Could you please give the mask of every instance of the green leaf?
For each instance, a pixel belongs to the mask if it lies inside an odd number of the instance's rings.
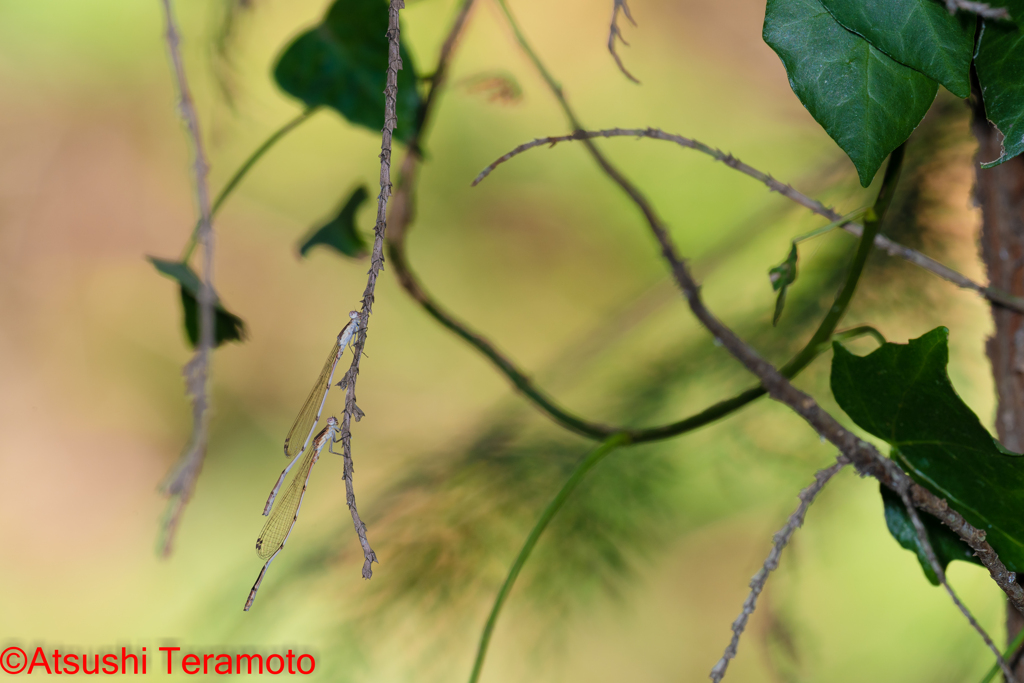
[[[943,4],[934,0],[820,0],[824,6],[843,27],[863,37],[872,45],[896,61],[919,71],[942,84],[957,97],[966,98],[970,93],[970,66],[973,56],[976,16],[967,12],[959,12],[951,16]]]
[[[201,283],[194,271],[185,263],[148,256],[147,259],[155,266],[158,271],[179,283],[184,315],[183,321],[188,338],[194,349],[198,343],[199,314],[197,298]],[[246,338],[247,333],[244,321],[224,308],[218,299],[215,305],[215,347],[227,341],[241,341]]]
[[[380,132],[384,125],[384,92],[388,59],[388,4],[382,0],[335,0],[322,23],[300,35],[285,49],[274,69],[275,80],[284,91],[300,99],[309,107],[324,105],[333,108],[352,123]],[[398,72],[395,139],[407,142],[414,135],[420,99],[413,60],[403,46],[400,52],[403,68]]]
[[[831,378],[832,391],[838,403],[858,426],[891,444],[893,458],[919,483],[944,499],[973,525],[987,532],[987,538],[1011,572],[1024,570],[1024,458],[999,446],[954,389],[946,371],[948,360],[948,330],[941,326],[906,345],[888,343],[863,358],[854,355],[835,342]]]
[[[1003,135],[1001,155],[996,160],[982,163],[982,168],[988,168],[1002,163],[1024,152],[1024,81],[1020,78],[1024,70],[1024,32],[1019,25],[1011,22],[984,20],[979,38],[975,64],[987,117]],[[997,2],[996,5],[1006,5],[1015,21],[1024,22],[1024,0],[1011,0],[1006,2]]]
[[[358,232],[355,222],[355,217],[358,210],[368,197],[368,191],[365,185],[357,188],[348,198],[336,217],[318,229],[314,229],[310,235],[301,243],[299,248],[300,256],[305,257],[308,251],[316,245],[321,244],[333,248],[342,254],[354,258],[364,257],[368,252],[368,246]]]
[[[920,543],[912,521],[900,496],[883,485],[880,486],[884,509],[885,521],[890,532],[902,547],[915,553],[928,580],[934,585],[938,585],[939,581]],[[958,537],[954,532],[930,515],[921,513],[919,517],[924,525],[931,545],[937,559],[944,570],[952,560],[959,560],[981,564],[971,548]]]
[[[787,71],[792,89],[814,118],[847,154],[856,166],[862,186],[867,187],[887,155],[906,140],[926,113],[937,92],[937,83],[918,72],[891,59],[861,37],[843,28],[818,0],[768,0],[763,31],[763,39],[781,58]]]
[[[783,263],[770,269],[769,274],[773,289],[779,293],[777,299],[772,321],[773,326],[777,325],[782,313],[788,286],[795,282],[797,275],[797,261],[798,255],[796,241],[791,244],[791,249],[787,258]]]

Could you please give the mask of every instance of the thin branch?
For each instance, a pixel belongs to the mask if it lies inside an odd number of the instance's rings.
[[[500,612],[518,576],[543,532],[574,490],[590,470],[614,450],[630,443],[626,434],[617,434],[608,439],[587,455],[574,470],[563,486],[541,514],[512,565],[509,572],[498,593],[482,633],[470,678],[468,683],[476,683],[480,675],[490,640]]]
[[[351,423],[353,418],[357,421],[364,415],[357,405],[355,388],[366,339],[369,320],[374,300],[375,285],[384,262],[383,248],[386,226],[386,210],[391,191],[390,171],[393,131],[397,124],[396,106],[397,92],[397,73],[402,67],[400,52],[400,32],[399,11],[405,7],[404,0],[391,0],[389,6],[389,19],[387,35],[389,43],[389,51],[385,91],[385,122],[382,131],[382,140],[380,157],[380,190],[378,201],[374,243],[367,283],[363,294],[360,315],[360,325],[353,348],[353,360],[341,383],[346,389],[346,400],[341,429],[347,504],[364,554],[363,577],[368,580],[372,575],[372,563],[378,561],[367,539],[365,524],[361,521],[356,504],[353,482],[354,467],[351,452]]]
[[[608,40],[608,49],[620,70],[627,78],[635,83],[640,84],[640,81],[627,70],[617,52],[616,45],[616,38],[621,41],[624,45],[629,46],[629,44],[622,35],[618,22],[620,11],[629,21],[634,27],[637,25],[631,14],[629,7],[626,0],[614,0],[612,17],[611,19]]]
[[[174,18],[171,0],[162,0],[166,26],[166,42],[176,78],[180,101],[180,113],[186,124],[193,149],[193,170],[195,177],[195,196],[200,214],[198,237],[203,253],[203,271],[198,295],[199,313],[199,343],[193,357],[183,368],[188,393],[193,399],[193,431],[187,446],[172,477],[167,481],[164,490],[171,498],[164,524],[160,551],[166,557],[171,553],[176,532],[184,509],[191,497],[206,454],[209,424],[209,410],[208,383],[211,351],[214,345],[214,304],[216,297],[213,288],[213,263],[214,259],[211,208],[207,183],[208,165],[203,146],[198,117],[190,91],[180,50],[180,36]]]
[[[946,0],[945,3],[947,9],[952,16],[958,11],[963,11],[975,14],[985,19],[1002,20],[1011,20],[1011,16],[1006,7],[993,7],[987,3],[970,0]]]
[[[761,568],[751,580],[749,585],[751,590],[743,605],[741,613],[732,625],[733,636],[722,657],[711,670],[710,677],[715,683],[719,683],[725,675],[729,663],[736,655],[739,642],[748,620],[756,608],[757,600],[764,587],[771,572],[777,568],[783,550],[796,530],[802,526],[808,509],[822,488],[849,462],[841,455],[835,464],[816,473],[814,482],[799,493],[800,504],[790,516],[785,526],[773,536],[773,547]]]
[[[833,221],[841,220],[842,216],[832,209],[798,191],[790,185],[783,183],[728,154],[699,141],[652,128],[640,129],[626,129],[616,128],[596,131],[578,130],[571,134],[537,139],[521,145],[494,161],[475,178],[471,185],[477,185],[499,165],[524,152],[543,145],[553,146],[561,142],[585,140],[596,138],[628,137],[647,138],[673,142],[681,146],[701,152],[766,185],[771,191],[775,191],[815,213]],[[883,235],[876,235],[874,245],[892,256],[898,256],[961,288],[977,292],[993,304],[1024,313],[1024,299],[991,287],[981,285],[952,269],[917,251],[894,242]],[[849,233],[859,237],[864,226],[850,221],[840,226]]]
[[[953,601],[971,625],[980,635],[986,644],[995,655],[999,666],[1003,671],[1006,683],[1015,683],[1015,679],[1010,669],[998,648],[981,625],[976,620],[966,606],[957,596],[948,582],[943,567],[939,562],[929,538],[927,531],[908,494],[904,490],[901,494],[902,500],[915,528],[919,543],[932,569],[935,573],[939,581],[948,593]]]

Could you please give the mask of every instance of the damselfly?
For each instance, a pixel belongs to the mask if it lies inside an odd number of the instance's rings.
[[[267,560],[252,588],[244,609],[248,611],[252,605],[262,581],[271,563],[284,547],[297,520],[313,465],[317,462],[325,445],[330,452],[334,453],[332,446],[341,427],[334,416],[328,418],[326,427],[314,438],[290,484],[284,495],[274,508],[273,513],[267,521],[256,542],[256,550],[260,558]]]
[[[305,451],[314,432],[331,385],[336,367],[345,349],[352,341],[359,327],[359,312],[353,311],[349,313],[350,321],[339,334],[335,344],[326,360],[322,370],[288,433],[284,442],[284,452],[287,458],[294,458],[284,470],[270,493],[263,512],[264,517],[269,514],[275,499],[287,473],[298,459],[297,455]]]

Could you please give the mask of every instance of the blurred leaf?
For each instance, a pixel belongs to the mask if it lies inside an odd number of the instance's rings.
[[[920,543],[912,521],[900,496],[883,485],[880,485],[886,523],[890,532],[902,547],[915,553],[928,580],[934,585],[939,585],[939,579],[932,568]],[[958,537],[954,532],[930,515],[921,513],[919,516],[926,529],[930,543],[940,564],[944,570],[952,560],[959,560],[981,564],[971,548]]]
[[[873,46],[901,64],[908,66],[939,82],[957,97],[966,98],[970,93],[970,66],[973,56],[976,16],[967,12],[949,13],[943,4],[934,0],[821,0],[823,5],[843,27],[863,37]]]
[[[515,104],[522,100],[522,88],[512,73],[501,71],[487,71],[463,78],[460,83],[469,94],[486,94],[488,102],[499,102],[503,104]]]
[[[199,312],[197,298],[201,283],[197,275],[187,264],[148,256],[147,259],[155,266],[158,271],[179,283],[183,307],[185,329],[191,345],[194,349],[198,343]],[[215,347],[229,341],[243,341],[247,335],[244,321],[224,308],[218,298],[215,305]]]
[[[325,105],[336,110],[352,123],[377,131],[384,127],[384,93],[388,60],[388,4],[382,0],[335,0],[322,23],[300,35],[285,49],[274,69],[275,80],[284,91],[300,99],[309,107]],[[397,123],[394,135],[397,140],[408,141],[414,135],[420,99],[413,59],[402,45],[400,53],[403,69],[398,72]]]
[[[354,258],[364,257],[368,252],[368,246],[359,233],[355,223],[355,217],[358,210],[368,197],[368,191],[365,185],[357,188],[348,198],[336,217],[318,229],[314,229],[310,235],[300,244],[299,250],[300,256],[304,257],[311,248],[317,245],[324,245],[332,248],[344,255]]]
[[[770,269],[769,274],[773,289],[779,293],[777,299],[772,321],[773,326],[777,325],[782,313],[788,286],[795,282],[797,275],[797,261],[798,255],[796,242],[794,240],[787,259],[779,265]]]
[[[1019,75],[1024,72],[1024,31],[1020,28],[1024,20],[1024,0],[1007,0],[994,4],[1006,6],[1017,23],[985,20],[979,38],[975,63],[987,118],[1003,133],[1002,152],[999,158],[993,161],[982,163],[982,168],[988,168],[1002,163],[1024,152],[1024,83]]]
[[[793,91],[815,119],[847,154],[856,166],[861,184],[866,188],[889,153],[906,140],[928,110],[937,92],[937,83],[918,72],[891,59],[859,36],[843,28],[818,0],[768,0],[763,33],[764,40],[783,60]]]
[[[1024,458],[1001,447],[957,394],[948,377],[948,330],[942,326],[905,345],[887,343],[867,356],[857,357],[835,342],[831,382],[836,401],[858,426],[892,445],[892,457],[922,485],[944,499],[971,524],[986,531],[989,541],[1012,572],[1024,570],[1024,517],[1019,513],[1024,507]]]

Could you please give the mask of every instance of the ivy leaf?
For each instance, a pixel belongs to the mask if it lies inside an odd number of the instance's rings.
[[[308,251],[313,247],[320,244],[333,248],[342,254],[354,258],[364,257],[368,252],[368,247],[356,228],[355,216],[359,208],[368,198],[368,191],[365,185],[357,188],[349,197],[335,218],[321,227],[314,230],[300,245],[299,250],[300,256],[305,257]]]
[[[797,261],[798,255],[796,242],[793,242],[787,259],[781,264],[770,269],[769,274],[773,289],[778,295],[772,321],[773,326],[776,326],[781,316],[783,309],[788,286],[795,282],[797,275]]]
[[[847,29],[865,38],[870,44],[898,62],[917,70],[942,84],[957,97],[966,98],[970,93],[970,66],[973,56],[976,16],[967,12],[959,12],[951,16],[944,4],[933,0],[820,0],[838,22]]]
[[[194,349],[198,343],[199,314],[197,298],[201,283],[197,275],[187,264],[148,256],[147,259],[163,274],[179,283],[183,307],[185,329],[191,345]],[[218,299],[215,304],[215,347],[229,341],[242,341],[248,336],[244,321],[224,308]]]
[[[915,553],[928,580],[934,585],[940,585],[938,577],[932,568],[922,547],[912,521],[900,496],[881,484],[880,489],[884,507],[884,515],[889,531],[902,547]],[[938,561],[944,571],[951,561],[958,560],[981,564],[971,548],[958,537],[954,532],[930,515],[918,514],[925,527],[930,543]]]
[[[1024,570],[1024,486],[1024,458],[999,446],[972,411],[956,393],[946,371],[948,360],[948,330],[941,326],[906,345],[887,343],[867,356],[857,357],[835,342],[830,386],[838,403],[858,426],[891,444],[893,457],[916,481],[944,499],[972,524],[987,533],[987,538],[1011,572]]]
[[[1002,163],[1024,152],[1024,81],[1019,77],[1024,71],[1024,31],[1018,23],[984,20],[978,42],[975,66],[987,117],[1003,135],[1001,156],[993,161],[982,163],[982,168],[989,168]],[[1012,0],[995,4],[1006,4],[1012,17],[1019,22],[1024,21],[1024,0]]]
[[[937,92],[937,83],[919,72],[895,61],[857,35],[843,28],[818,0],[768,0],[763,31],[764,40],[784,62],[792,89],[814,118],[847,154],[857,168],[861,184],[867,187],[887,155],[906,140],[928,110]]]
[[[388,4],[380,0],[335,0],[322,23],[298,36],[284,51],[274,69],[275,81],[284,91],[300,99],[309,107],[324,105],[336,110],[351,123],[380,132],[384,125],[384,92],[388,59]],[[420,100],[413,60],[403,46],[400,52],[403,68],[398,72],[395,138],[405,142],[411,139],[415,131]]]

